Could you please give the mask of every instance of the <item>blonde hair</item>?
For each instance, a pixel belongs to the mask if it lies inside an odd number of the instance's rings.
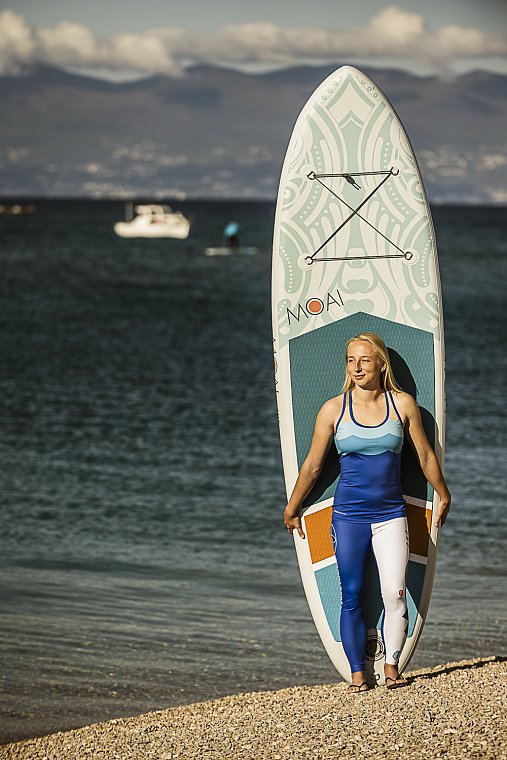
[[[380,378],[381,387],[385,390],[396,391],[400,392],[402,390],[396,381],[392,368],[388,351],[384,342],[381,337],[374,333],[370,332],[365,332],[351,338],[347,342],[345,352],[345,362],[347,359],[349,346],[352,342],[361,341],[370,343],[384,364],[385,369],[381,371]],[[346,371],[342,392],[345,393],[356,386],[350,376]]]

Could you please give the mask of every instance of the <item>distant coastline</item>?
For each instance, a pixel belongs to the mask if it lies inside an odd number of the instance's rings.
[[[175,207],[187,204],[232,204],[245,205],[258,204],[275,205],[276,197],[222,197],[216,197],[186,196],[182,198],[161,194],[147,194],[122,197],[112,196],[105,196],[99,197],[78,195],[62,197],[63,196],[39,195],[35,196],[22,194],[12,194],[7,196],[0,195],[0,214],[35,213],[41,204],[48,203],[74,204],[79,203],[116,203],[123,204],[128,201],[135,203],[145,203],[155,201],[162,203],[168,203]],[[503,208],[507,206],[507,200],[501,202],[457,201],[435,201],[430,198],[430,205],[434,208],[475,208],[488,209]],[[33,206],[30,211],[24,210],[20,212],[9,210],[2,210],[2,207],[11,207],[16,205],[24,207]]]
[[[137,196],[189,198],[274,198],[286,146],[298,112],[317,85],[341,63],[323,66],[301,66],[256,74],[208,65],[190,66],[182,77],[153,76],[131,82],[113,83],[46,66],[35,67],[23,76],[0,76],[5,113],[0,122],[0,162],[2,166],[2,192],[7,195],[112,198]],[[396,109],[405,126],[416,153],[429,198],[436,203],[507,204],[507,160],[503,138],[507,131],[507,75],[483,71],[470,72],[449,81],[433,76],[421,77],[398,69],[365,67]]]

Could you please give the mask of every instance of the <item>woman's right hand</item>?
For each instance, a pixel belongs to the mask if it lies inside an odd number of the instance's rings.
[[[289,533],[292,534],[293,530],[296,529],[299,535],[303,540],[306,537],[303,531],[302,526],[301,518],[299,512],[294,513],[287,504],[284,511],[284,523]]]
[[[296,529],[301,539],[305,539],[305,534],[302,528],[301,514],[302,510],[301,506],[305,498],[311,491],[320,473],[328,451],[333,441],[335,421],[339,412],[341,395],[326,402],[320,410],[317,416],[312,442],[309,453],[302,465],[288,503],[284,511],[284,524],[290,534]]]

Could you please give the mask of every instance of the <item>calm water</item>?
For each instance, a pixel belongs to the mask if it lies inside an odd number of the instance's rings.
[[[272,204],[181,203],[195,221],[188,241],[124,241],[113,235],[112,224],[124,214],[121,204],[44,202],[35,216],[1,217],[1,435],[2,487],[0,665],[0,741],[237,692],[332,681],[337,678],[314,629],[299,579],[294,550],[281,522],[284,493],[274,399],[270,322],[270,247],[274,208]],[[440,254],[446,324],[448,383],[448,453],[445,472],[454,495],[454,511],[444,530],[430,616],[411,666],[420,667],[468,657],[505,654],[505,457],[507,225],[505,209],[434,209]],[[202,253],[204,246],[219,243],[222,227],[233,217],[243,225],[243,242],[260,247],[258,256],[207,258]]]

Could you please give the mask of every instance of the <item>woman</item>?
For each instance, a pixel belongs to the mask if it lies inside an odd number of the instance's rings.
[[[346,377],[342,394],[326,402],[318,413],[311,447],[284,513],[284,522],[290,534],[295,529],[304,540],[301,519],[302,503],[317,479],[333,439],[338,449],[341,471],[335,493],[331,531],[337,559],[342,589],[342,606],[340,622],[342,643],[351,668],[350,692],[361,692],[369,689],[365,676],[365,659],[367,631],[360,604],[360,599],[367,557],[372,548],[377,563],[384,606],[385,679],[388,689],[403,686],[408,682],[398,673],[398,661],[406,638],[407,606],[405,595],[405,577],[408,558],[408,530],[400,476],[400,457],[405,435],[415,451],[424,475],[439,495],[439,504],[433,521],[443,525],[450,509],[451,497],[438,462],[424,431],[418,406],[413,398],[396,385],[385,343],[378,335],[367,332],[350,339],[346,347],[345,363]]]

